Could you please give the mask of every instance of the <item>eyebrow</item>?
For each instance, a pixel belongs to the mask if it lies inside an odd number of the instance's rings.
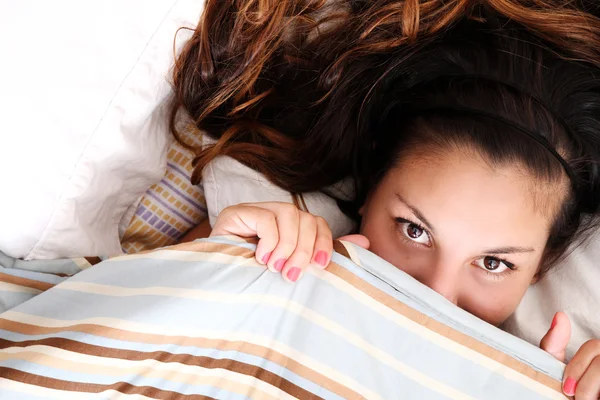
[[[496,255],[497,254],[505,254],[524,253],[536,251],[532,248],[516,247],[509,246],[511,247],[505,247],[485,250],[483,253]]]
[[[430,233],[435,233],[435,230],[432,225],[417,208],[409,204],[399,193],[395,193],[396,196],[398,200],[406,205],[411,211],[425,226],[427,228],[432,232]]]
[[[535,249],[530,247],[507,246],[499,248],[485,250],[483,253],[492,255],[507,254],[526,253],[535,251]],[[417,208],[409,204],[399,193],[395,193],[398,200],[407,206],[416,217],[433,233],[436,233],[432,225]]]

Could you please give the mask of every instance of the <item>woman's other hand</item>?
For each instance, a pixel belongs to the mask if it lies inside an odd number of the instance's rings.
[[[586,342],[576,353],[567,365],[563,379],[563,392],[576,400],[597,400],[600,396],[600,339],[594,339]],[[571,328],[570,320],[565,313],[559,312],[555,316],[549,330],[542,340],[540,346],[544,350],[551,354],[561,361],[565,361],[565,352],[570,338]]]

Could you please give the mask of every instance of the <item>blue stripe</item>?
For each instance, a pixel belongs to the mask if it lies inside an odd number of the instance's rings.
[[[168,203],[168,202],[163,200],[160,196],[156,195],[151,192],[146,193],[151,197],[153,198],[163,206],[169,210],[175,215],[185,222],[190,225],[196,225],[196,223],[195,223],[182,214]]]
[[[186,180],[189,180],[191,176],[192,175],[188,173],[179,168],[179,166],[171,162],[169,162],[167,163],[168,167],[177,172]]]
[[[169,188],[188,204],[194,207],[194,208],[202,213],[206,214],[207,211],[205,207],[203,207],[200,203],[196,203],[193,198],[188,197],[187,193],[183,193],[180,189],[175,187],[169,183],[166,179],[161,180],[161,184],[166,186]]]
[[[0,290],[0,314],[7,311],[12,309],[30,300],[37,296],[37,294],[33,294],[16,292],[4,291]]]
[[[1,392],[5,399],[25,399],[23,392],[17,392],[5,389],[4,388]],[[43,397],[36,396],[28,393],[26,399],[29,400],[37,400],[35,399],[44,400],[48,400],[48,397],[45,396]],[[95,399],[97,398],[96,396]]]

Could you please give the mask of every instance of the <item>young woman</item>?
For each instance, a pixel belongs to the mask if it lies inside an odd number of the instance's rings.
[[[280,25],[279,44],[271,46],[258,68],[236,57],[223,39],[208,34],[213,23],[233,10],[209,2],[204,27],[198,31],[177,64],[175,83],[179,104],[218,141],[216,146],[199,152],[199,169],[217,155],[229,155],[264,173],[271,181],[292,192],[320,190],[348,175],[355,181],[355,198],[339,205],[358,222],[353,239],[471,313],[498,326],[515,310],[529,285],[548,271],[570,246],[584,240],[594,223],[600,200],[600,20],[587,13],[565,8],[542,8],[545,19],[561,16],[570,22],[569,31],[548,35],[537,8],[529,10],[504,0],[464,10],[460,1],[435,6],[415,5],[421,13],[409,19],[414,2],[379,2],[364,15],[367,4],[359,1],[347,3],[348,30],[343,32],[328,24],[321,40],[301,35],[296,47],[288,47],[295,36],[287,29],[305,20],[283,19],[253,9],[250,0],[244,16],[266,37]],[[259,237],[256,259],[294,283],[309,264],[326,268],[332,253],[332,236],[325,221],[291,205],[279,203],[257,203],[232,206],[221,213],[210,235],[232,234]],[[579,399],[597,399],[600,395],[600,340],[586,343],[566,367],[564,393]],[[540,347],[563,360],[571,326],[566,315],[558,312]],[[394,10],[403,12],[402,27],[414,24],[396,36],[397,44],[374,45],[390,33],[355,16],[379,20],[394,17]],[[584,35],[594,46],[576,41],[568,54],[559,46],[573,35]],[[521,16],[536,32],[514,22]],[[579,62],[559,57],[558,53],[579,57]],[[238,17],[228,26],[236,32]],[[306,54],[313,54],[318,61],[309,62]],[[504,16],[492,6],[505,7]],[[209,64],[197,63],[204,57]],[[368,38],[375,31],[381,36]]]

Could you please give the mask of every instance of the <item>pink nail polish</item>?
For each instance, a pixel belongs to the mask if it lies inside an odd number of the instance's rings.
[[[278,272],[280,272],[283,268],[284,265],[287,260],[285,259],[279,259],[274,265],[275,270]]]
[[[327,262],[328,257],[326,252],[324,251],[319,251],[316,256],[315,258],[315,262],[323,267],[325,267]]]
[[[287,278],[292,282],[296,282],[298,279],[300,275],[301,271],[302,270],[296,267],[291,267],[287,272]]]
[[[265,264],[267,264],[270,258],[272,253],[270,252],[266,254],[265,254],[262,259],[262,262]]]
[[[564,384],[563,389],[564,393],[568,396],[574,396],[576,390],[577,382],[575,379],[568,377],[570,378],[567,378]]]

